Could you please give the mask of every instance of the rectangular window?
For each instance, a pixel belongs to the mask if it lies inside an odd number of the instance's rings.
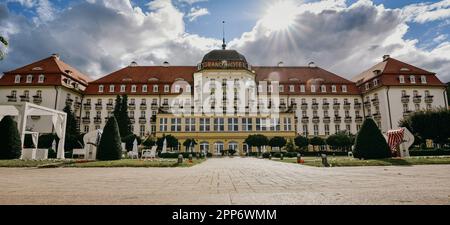
[[[261,121],[262,123],[261,118],[256,118],[256,131],[261,131],[262,130]]]
[[[378,86],[378,79],[374,79],[373,82],[373,83],[375,87]]]
[[[132,93],[135,93],[137,90],[137,86],[136,85],[132,85],[131,90]]]
[[[99,93],[103,93],[104,89],[104,86],[103,85],[99,85],[98,93],[99,91]]]
[[[308,131],[308,125],[303,125],[302,129],[303,127],[303,134],[306,136],[308,136],[309,132]]]
[[[335,131],[337,134],[340,130],[340,126],[341,125],[337,124],[335,126]]]
[[[295,86],[293,85],[291,85],[289,86],[290,92],[294,92],[295,90]]]
[[[158,85],[153,85],[153,92],[156,93],[158,92]]]
[[[84,131],[85,133],[89,133],[89,126],[84,126]]]
[[[292,127],[291,126],[291,118],[289,118],[285,117],[284,120],[284,131],[291,131]]]
[[[109,88],[109,92],[114,92],[115,90],[115,86],[114,85],[110,85]]]
[[[368,83],[365,84],[365,89],[368,90],[370,89],[370,84]]]
[[[415,76],[411,75],[410,78],[410,83],[415,84],[416,83],[415,78]]]
[[[318,125],[314,125],[313,128],[314,132],[314,136],[318,136],[319,134],[319,126]]]
[[[181,118],[172,118],[171,121],[171,131],[174,132],[180,132],[181,130]]]
[[[39,83],[43,83],[45,79],[45,76],[43,75],[39,75],[38,82]]]
[[[252,118],[243,118],[242,121],[242,130],[245,131],[252,131]]]
[[[126,85],[121,85],[120,88],[120,92],[125,92],[126,90]]]
[[[167,93],[170,91],[170,86],[169,85],[165,85],[164,88],[164,92]]]
[[[201,118],[200,121],[200,131],[205,132],[211,131],[210,130],[210,118]]]
[[[214,121],[214,131],[224,131],[224,118],[215,118]]]
[[[143,85],[142,88],[142,92],[146,93],[148,90],[148,86],[147,85]]]
[[[346,129],[349,133],[351,130],[351,125],[349,124],[346,125]]]
[[[330,135],[330,129],[329,124],[326,124],[324,125],[325,135],[329,136],[327,135]]]
[[[228,131],[238,131],[239,129],[238,118],[228,118]]]
[[[422,84],[426,84],[427,82],[426,76],[421,76],[421,82]]]
[[[193,118],[186,118],[185,121],[185,131],[188,132],[195,132],[195,120],[197,119]]]
[[[15,78],[15,83],[20,83],[21,77],[20,75],[16,75]]]
[[[279,90],[280,94],[282,92],[284,92],[284,86],[283,85],[279,85]]]
[[[141,125],[140,128],[140,136],[143,137],[145,136],[145,125]]]
[[[335,93],[337,92],[336,85],[332,85],[332,92]]]
[[[280,131],[281,127],[280,126],[280,119],[278,118],[271,118],[270,121],[271,125],[270,126],[270,130],[273,131]]]
[[[160,130],[161,132],[165,132],[168,131],[167,126],[168,119],[166,118],[160,118]]]
[[[325,93],[326,91],[326,87],[327,86],[323,85],[321,87],[321,92]]]
[[[404,76],[399,76],[399,81],[401,84],[405,83],[405,81]]]
[[[347,85],[342,85],[342,92],[345,93],[347,92]]]
[[[28,75],[26,79],[26,83],[32,83],[33,76],[32,75]]]
[[[300,92],[304,93],[305,91],[305,85],[300,85]]]

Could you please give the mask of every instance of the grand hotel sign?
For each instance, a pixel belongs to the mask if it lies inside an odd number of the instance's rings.
[[[215,61],[203,62],[201,65],[201,69],[249,69],[247,63],[240,61],[229,61],[223,60],[225,61]]]

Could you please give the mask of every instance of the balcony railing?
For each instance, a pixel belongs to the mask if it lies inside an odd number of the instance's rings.
[[[375,113],[374,115],[373,113],[373,118],[376,120],[380,120],[381,118],[381,114],[379,113]]]
[[[432,103],[433,101],[434,96],[428,95],[429,96],[425,96],[425,102],[428,103]]]
[[[320,118],[318,117],[313,117],[312,120],[313,123],[319,123],[320,122]]]
[[[168,110],[169,109],[169,105],[165,103],[161,106],[162,110]]]
[[[290,106],[293,110],[297,110],[297,103],[291,103],[291,106]]]
[[[86,110],[91,110],[92,109],[92,105],[89,103],[85,103],[84,105],[83,103],[83,108]]]
[[[365,101],[364,104],[365,107],[371,107],[371,102],[369,101]]]
[[[147,104],[140,104],[140,110],[147,110]]]
[[[312,106],[313,111],[314,110],[318,110],[319,106],[319,104],[317,103],[313,103]]]
[[[89,124],[91,120],[90,121],[90,117],[84,117],[83,116],[82,121],[84,124]]]
[[[29,102],[30,100],[29,96],[25,95],[21,95],[23,96],[20,96],[21,100],[21,102]]]
[[[418,95],[413,97],[413,102],[416,103],[421,103],[422,99],[422,96]]]
[[[328,116],[327,116],[323,118],[323,122],[326,123],[330,123],[331,122],[331,118]]]
[[[80,103],[82,102],[78,102],[78,101],[74,103],[74,109],[80,109],[82,104]]]
[[[337,123],[341,123],[342,122],[342,118],[339,116],[335,116],[334,118],[334,122]]]
[[[7,96],[8,100],[8,102],[17,102],[17,97],[15,96],[9,95],[11,96]]]
[[[351,103],[344,103],[344,107],[343,105],[344,109],[345,110],[350,110],[351,108]]]
[[[98,110],[102,110],[103,107],[101,103],[96,103],[95,105],[95,109]]]
[[[306,103],[302,103],[301,106],[302,111],[303,110],[307,110],[308,108],[308,104]]]
[[[94,119],[94,123],[97,124],[101,124],[102,122],[102,118],[100,117],[95,117]]]
[[[131,125],[132,124],[136,123],[135,122],[135,118],[133,117],[129,117]]]
[[[147,119],[144,117],[140,117],[139,119],[139,123],[142,124],[146,124],[147,123]]]
[[[352,123],[352,117],[345,117],[344,122],[347,123]]]
[[[410,96],[408,95],[403,95],[401,98],[401,102],[404,103],[408,103],[410,100]]]
[[[362,107],[360,106],[362,106],[361,103],[354,103],[354,109],[357,110],[361,110]]]
[[[159,107],[157,103],[152,103],[151,106],[152,111],[153,110],[157,110]]]
[[[378,106],[379,104],[379,99],[378,98],[374,98],[373,100],[372,98],[372,102],[374,106]]]
[[[409,110],[408,111],[404,111],[403,114],[404,117],[410,116],[409,115],[413,112]]]
[[[339,110],[340,108],[340,103],[334,103],[333,106],[334,111],[335,110]]]
[[[108,111],[109,110],[113,110],[114,109],[114,105],[111,103],[107,103],[106,107]]]
[[[38,104],[42,103],[42,96],[38,95],[34,95],[36,96],[33,96],[33,103]]]
[[[135,110],[136,106],[135,103],[129,103],[128,108],[130,110]]]
[[[363,121],[363,117],[359,116],[355,117],[355,122],[358,123],[362,123]]]
[[[329,103],[323,103],[322,105],[322,109],[325,110],[329,110]]]
[[[301,121],[303,122],[301,123],[309,123],[309,117],[302,117]]]
[[[66,105],[72,105],[73,101],[75,101],[71,98],[66,98],[66,102],[65,100]]]

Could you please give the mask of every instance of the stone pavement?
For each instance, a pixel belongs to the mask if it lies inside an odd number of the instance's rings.
[[[191,168],[70,168],[48,169],[14,168],[0,168],[0,204],[187,204],[191,205],[206,204],[450,204],[450,165],[409,166],[405,167],[359,167],[337,168],[317,168],[259,159],[237,158],[212,159]]]

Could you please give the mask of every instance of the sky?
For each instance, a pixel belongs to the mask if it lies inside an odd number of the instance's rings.
[[[172,65],[196,65],[208,51],[221,47],[224,24],[227,48],[238,50],[253,65],[275,66],[281,61],[287,66],[303,66],[312,61],[323,68],[350,79],[379,62],[385,54],[436,73],[443,83],[450,81],[450,0],[435,1],[399,0],[227,0],[0,0],[0,35],[6,37],[10,44],[7,48],[0,46],[7,54],[4,60],[0,62],[0,71],[5,72],[49,56],[53,53],[60,53],[61,59],[94,78],[104,76],[135,61],[140,65],[160,65],[166,60]]]

